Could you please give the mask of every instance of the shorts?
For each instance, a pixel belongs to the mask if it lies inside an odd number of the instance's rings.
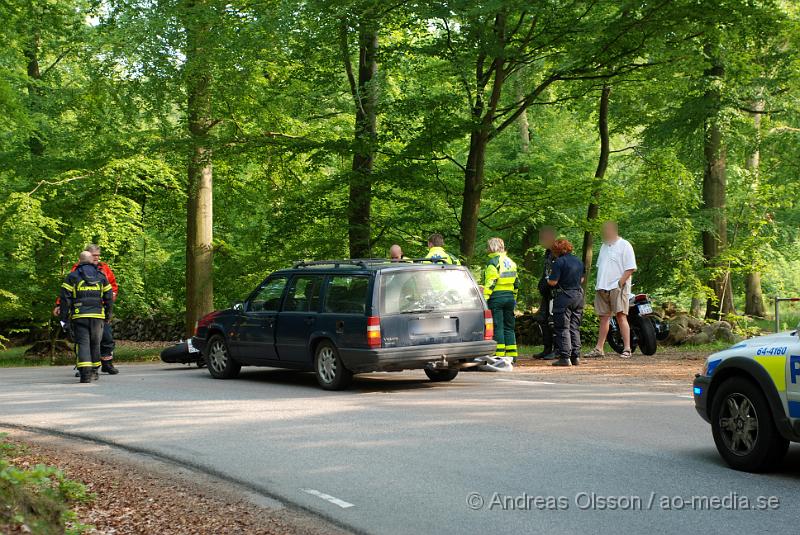
[[[594,305],[595,311],[598,316],[611,316],[619,313],[628,314],[629,306],[629,292],[624,289],[616,289],[608,290],[596,290]]]

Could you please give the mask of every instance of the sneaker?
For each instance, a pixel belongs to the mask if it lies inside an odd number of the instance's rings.
[[[578,357],[570,357],[571,364],[574,366],[576,366],[580,365],[580,358]]]
[[[604,352],[595,348],[589,352],[583,355],[584,358],[604,358],[605,356]]]
[[[553,366],[564,367],[568,367],[572,366],[572,364],[569,358],[559,358],[559,359],[551,364]]]
[[[620,358],[626,359],[630,359],[632,355],[631,351],[629,350],[625,350],[620,354]]]

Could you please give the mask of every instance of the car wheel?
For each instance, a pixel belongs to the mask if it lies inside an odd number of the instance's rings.
[[[637,316],[636,320],[639,328],[638,344],[641,351],[644,355],[652,355],[656,353],[657,349],[657,341],[655,327],[653,323],[649,317]]]
[[[315,352],[314,365],[315,375],[320,386],[327,390],[339,390],[347,388],[352,381],[353,374],[350,370],[346,369],[335,346],[331,343],[327,341],[323,341],[318,344]]]
[[[429,369],[425,368],[425,373],[431,381],[436,382],[447,382],[451,381],[456,378],[459,372],[459,369],[451,369],[439,370]]]
[[[789,442],[781,436],[777,429],[767,400],[760,388],[750,380],[740,377],[733,377],[722,383],[713,398],[711,416],[712,431],[715,443],[721,456],[734,469],[751,472],[758,472],[768,470],[781,462],[787,451]]]
[[[219,335],[213,335],[208,343],[207,355],[205,356],[205,360],[210,373],[215,379],[228,379],[235,378],[239,373],[241,369],[241,365],[232,358],[227,345],[223,337]]]

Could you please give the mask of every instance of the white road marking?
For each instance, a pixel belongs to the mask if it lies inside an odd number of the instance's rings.
[[[539,381],[531,381],[519,379],[512,379],[498,378],[497,381],[507,382],[519,384],[524,384],[528,385],[532,384],[547,385],[553,385],[558,384],[553,382]]]
[[[300,489],[301,491],[311,495],[313,495],[338,506],[344,509],[349,508],[354,506],[354,504],[348,502],[327,494],[315,489]]]

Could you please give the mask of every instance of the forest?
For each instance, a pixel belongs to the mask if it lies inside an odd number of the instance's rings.
[[[485,261],[486,238],[500,236],[523,270],[519,308],[536,306],[542,251],[537,244],[538,228],[550,224],[571,241],[589,266],[599,247],[598,229],[604,220],[616,220],[638,255],[635,289],[710,319],[733,314],[765,317],[775,296],[800,295],[800,5],[794,0],[468,0],[421,2],[397,0],[3,0],[0,4],[0,274],[0,326],[22,328],[48,323],[60,282],[87,243],[98,243],[120,282],[117,317],[165,315],[184,318],[189,332],[201,315],[242,298],[271,271],[303,259],[383,257],[395,242],[411,257],[424,255],[427,235],[436,231],[478,276]]]

